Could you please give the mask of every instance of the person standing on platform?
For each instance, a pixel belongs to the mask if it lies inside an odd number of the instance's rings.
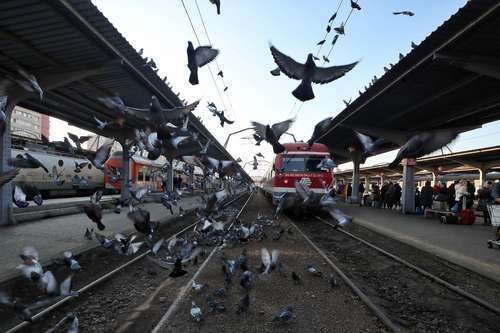
[[[397,208],[401,207],[401,201],[402,191],[402,187],[398,184],[400,183],[395,183],[394,186],[394,206]]]
[[[421,192],[421,201],[423,208],[424,211],[432,207],[433,199],[433,188],[431,187],[431,183],[430,181],[426,181],[424,186],[422,187]]]
[[[498,179],[496,183],[493,186],[493,188],[491,192],[493,201],[493,205],[494,204],[500,205],[500,179]],[[498,226],[496,232],[496,241],[499,241],[500,239],[500,226]]]
[[[387,203],[387,190],[389,186],[388,182],[386,180],[382,186],[381,191],[381,205],[385,210]]]
[[[478,189],[478,195],[477,193],[478,201],[477,210],[483,212],[483,214],[484,220],[483,225],[491,225],[491,219],[488,212],[487,205],[492,203],[493,202],[492,193],[491,189],[493,185],[491,181],[488,181],[483,184],[483,186]]]
[[[448,189],[448,205],[450,210],[451,212],[451,210],[455,204],[455,187],[458,183],[458,181],[454,181],[454,183],[449,186]]]
[[[358,198],[362,198],[363,194],[364,196],[365,189],[363,183],[360,183],[358,189]]]
[[[347,187],[347,198],[351,197],[352,193],[352,185],[350,182]]]
[[[466,181],[462,179],[455,186],[455,202],[454,207],[456,207],[456,209],[455,213],[457,213],[461,211],[463,207],[462,201],[464,196],[467,197],[469,194],[467,190],[467,186]]]

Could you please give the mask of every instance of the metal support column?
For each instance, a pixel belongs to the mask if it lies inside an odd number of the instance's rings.
[[[403,171],[402,206],[402,214],[408,214],[415,213],[415,184],[414,180],[415,168],[415,160],[405,159],[403,162]]]
[[[0,174],[11,169],[9,162],[11,158],[11,137],[10,132],[11,114],[15,104],[9,104],[5,105],[5,102],[0,101],[0,108],[4,108],[6,119],[5,129],[3,134],[0,139]],[[14,224],[15,222],[12,215],[12,185],[10,182],[3,185],[0,189],[0,225]]]
[[[359,186],[360,182],[360,163],[361,157],[359,152],[354,151],[353,153],[352,151],[353,166],[352,187],[352,191],[351,196],[349,202],[355,204],[360,202]]]
[[[479,180],[480,186],[483,186],[485,181],[486,181],[486,169],[484,168],[480,168],[478,169],[479,173]]]
[[[121,143],[122,149],[122,162],[121,185],[121,200],[124,201],[128,200],[130,197],[130,193],[129,182],[131,173],[130,170],[131,167],[129,153],[129,146],[123,143]]]
[[[165,176],[166,178],[166,190],[171,191],[173,191],[173,160],[172,158],[168,158],[169,163],[170,162],[168,167],[167,167]]]

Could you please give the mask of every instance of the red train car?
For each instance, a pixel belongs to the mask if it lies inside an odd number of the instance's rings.
[[[153,191],[161,191],[162,187],[161,176],[161,169],[164,164],[144,158],[133,156],[130,161],[130,178],[134,187],[141,188],[149,187]],[[104,178],[105,188],[118,193],[120,190],[121,175],[119,170],[121,170],[123,166],[122,154],[121,150],[113,153],[111,157],[105,162],[105,173]]]
[[[322,144],[316,143],[309,147],[305,142],[298,142],[296,143],[287,143],[282,145],[287,149],[284,153],[275,155],[274,162],[264,176],[262,182],[262,187],[265,193],[269,194],[273,199],[274,204],[283,193],[295,193],[295,181],[305,181],[314,192],[324,193],[333,181],[332,170],[321,170],[318,166],[322,160],[330,155],[327,147]]]

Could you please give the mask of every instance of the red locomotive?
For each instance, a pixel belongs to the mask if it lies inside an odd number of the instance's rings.
[[[161,174],[162,163],[161,163],[144,158],[135,156],[130,159],[130,178],[134,187],[144,188],[148,187],[153,191],[159,191],[162,189]],[[121,175],[120,171],[123,165],[122,154],[121,150],[113,153],[111,157],[105,162],[105,170],[104,181],[106,189],[116,192],[120,192]]]
[[[282,144],[286,149],[284,153],[278,154],[275,157],[272,165],[262,179],[262,188],[266,194],[272,197],[275,204],[282,194],[287,193],[295,193],[295,181],[303,181],[315,192],[324,193],[332,182],[333,178],[331,169],[323,169],[320,165],[324,158],[329,158],[330,154],[326,146],[319,143],[314,143],[310,148],[307,143],[299,142],[295,143]]]

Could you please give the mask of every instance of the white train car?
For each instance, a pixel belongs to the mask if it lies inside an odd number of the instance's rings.
[[[27,152],[44,164],[49,171],[47,174],[42,168],[34,169],[22,169],[17,177],[13,180],[13,184],[24,183],[29,183],[35,185],[42,193],[43,197],[52,197],[78,195],[84,195],[92,192],[97,188],[104,188],[104,173],[100,170],[95,168],[87,159],[82,156],[74,156],[67,154],[54,151],[50,151],[42,148],[27,148],[17,147],[12,149],[12,159]],[[75,172],[75,161],[79,163],[89,162],[79,173]],[[55,181],[55,179],[52,175],[54,171],[60,174],[59,183]]]

